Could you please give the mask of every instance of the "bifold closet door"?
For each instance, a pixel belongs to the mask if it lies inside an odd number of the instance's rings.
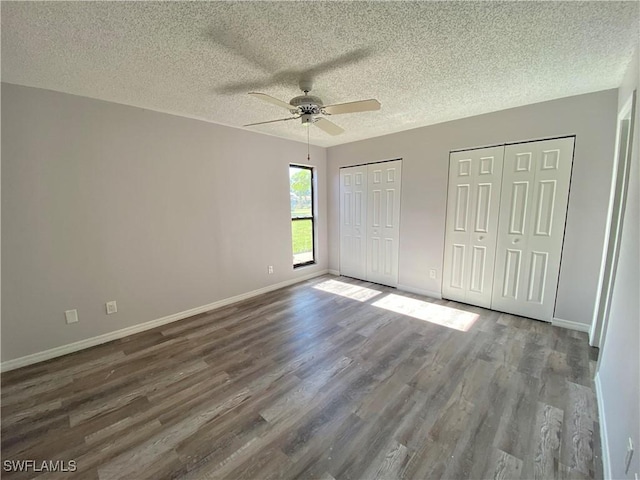
[[[366,279],[366,235],[367,229],[366,222],[367,172],[367,166],[359,166],[340,169],[340,274],[347,276],[362,279]]]
[[[490,307],[494,275],[494,266],[496,245],[504,146],[451,153],[450,157],[445,249],[445,261],[443,273],[443,297],[488,308]]]
[[[373,282],[397,287],[398,281],[399,234],[401,179],[401,160],[367,165],[368,190],[367,197],[367,248],[366,279]]]
[[[340,169],[340,274],[390,286],[398,286],[399,229],[401,184],[401,160],[397,160]]]
[[[494,285],[492,299],[492,309],[546,321],[552,320],[559,273],[573,157],[574,137],[511,145],[505,147],[501,205],[498,232]]]

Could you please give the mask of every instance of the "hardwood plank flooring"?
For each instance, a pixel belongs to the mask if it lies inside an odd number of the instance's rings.
[[[325,276],[57,359],[2,374],[2,461],[34,460],[41,471],[2,471],[3,479],[145,479],[259,479],[286,478],[323,479],[539,479],[602,478],[597,410],[592,377],[597,351],[589,347],[586,334],[558,328],[548,324],[444,300],[435,300],[344,277]],[[43,471],[41,461],[74,461],[78,469],[64,473]]]

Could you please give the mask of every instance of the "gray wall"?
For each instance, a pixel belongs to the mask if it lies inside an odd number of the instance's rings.
[[[288,162],[306,163],[306,145],[265,135],[126,106],[39,89],[2,84],[2,361],[13,359],[155,319],[322,270],[327,268],[326,214],[319,215],[318,265],[293,271],[292,266]],[[319,169],[319,212],[326,212],[326,149],[313,147],[311,163]],[[80,323],[66,326],[63,311],[77,307]],[[104,303],[112,299],[118,302],[118,314],[106,316]],[[275,274],[267,275],[267,265],[274,265]]]
[[[450,150],[572,134],[577,135],[564,247],[555,316],[560,319],[587,325],[591,324],[603,245],[615,136],[617,90],[610,90],[496,112],[329,148],[328,152],[329,198],[329,268],[339,270],[339,167],[394,158],[403,158],[400,236],[399,280],[400,285],[435,295],[440,295],[443,257],[448,159]],[[437,268],[438,274],[436,281],[429,278],[429,268]]]
[[[597,375],[600,385],[600,407],[604,415],[603,424],[608,442],[612,479],[634,478],[634,473],[640,474],[640,297],[640,171],[640,104],[636,106],[635,127],[627,203],[623,219],[623,225],[617,270],[613,288],[609,321]],[[619,107],[623,107],[631,94],[640,84],[638,53],[637,49],[634,60],[629,67],[619,94]],[[635,450],[629,475],[624,475],[624,462],[628,437],[633,439]]]

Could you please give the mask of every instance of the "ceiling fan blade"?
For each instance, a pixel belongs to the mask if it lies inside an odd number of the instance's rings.
[[[349,113],[353,113],[370,111],[379,110],[381,106],[377,99],[370,99],[368,100],[364,100],[332,105],[323,107],[323,110],[326,114],[333,115]]]
[[[288,110],[296,110],[296,107],[276,98],[266,94],[262,93],[254,92],[250,92],[249,95],[260,100],[279,106]]]
[[[312,80],[315,76],[359,62],[372,55],[373,50],[370,46],[353,50],[335,58],[316,65],[299,72],[301,79],[307,79]]]
[[[287,118],[279,119],[275,120],[259,122],[243,125],[245,127],[257,125],[272,123],[285,121],[297,119],[301,117],[289,117]]]
[[[313,125],[315,125],[325,132],[331,135],[338,135],[344,132],[344,129],[324,118],[318,118]]]

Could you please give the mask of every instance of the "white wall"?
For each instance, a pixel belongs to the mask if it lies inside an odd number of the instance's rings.
[[[126,106],[39,89],[2,84],[2,362],[121,329],[326,269],[328,264],[326,208],[326,149],[312,147],[311,164],[317,166],[319,206],[317,265],[292,270],[288,163],[306,163],[306,145],[265,135]],[[79,323],[66,326],[63,311],[78,308]],[[104,302],[116,299],[119,313],[106,317]],[[275,274],[267,275],[267,265],[274,265]]]
[[[604,345],[601,351],[597,377],[603,434],[607,442],[602,447],[609,450],[605,456],[609,461],[611,479],[634,479],[634,473],[640,474],[640,253],[640,105],[636,105],[636,112],[627,202],[623,219],[623,225],[617,270],[613,288],[609,321]],[[623,107],[633,92],[640,84],[638,49],[619,90],[619,108]],[[633,439],[635,450],[629,475],[624,473],[624,462],[628,437]]]
[[[435,125],[329,148],[328,152],[329,200],[329,265],[331,269],[339,269],[339,167],[394,158],[403,158],[400,235],[399,284],[433,295],[440,295],[443,258],[448,160],[450,150],[483,146],[554,136],[577,135],[565,239],[555,317],[587,326],[591,322],[604,236],[604,225],[607,212],[608,192],[614,146],[617,90],[610,90],[531,105]],[[438,269],[438,279],[429,278],[429,268]]]

